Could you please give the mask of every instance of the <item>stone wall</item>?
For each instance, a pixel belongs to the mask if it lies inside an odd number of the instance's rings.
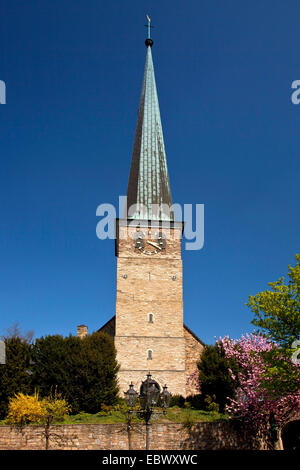
[[[230,422],[214,422],[212,423],[197,423],[193,430],[189,431],[181,424],[153,423],[150,429],[150,450],[189,450],[254,449],[263,449],[264,445],[254,437],[249,435],[241,428]],[[129,450],[128,435],[125,424],[79,424],[75,425],[55,425],[50,428],[49,449],[72,450]],[[20,429],[7,426],[0,426],[0,450],[45,450],[45,433],[43,427],[30,425]],[[134,426],[131,438],[131,450],[145,450],[145,425],[138,424]]]
[[[200,359],[202,353],[205,347],[204,342],[203,344],[185,324],[184,326],[185,353],[185,363],[186,385],[186,396],[190,395],[194,395],[199,393],[199,389],[197,388],[197,384],[196,377],[191,374],[195,374],[198,378],[199,372],[197,365]]]

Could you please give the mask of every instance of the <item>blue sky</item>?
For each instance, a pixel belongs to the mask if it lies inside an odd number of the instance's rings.
[[[96,207],[103,202],[117,204],[118,196],[126,193],[134,134],[145,59],[146,13],[150,14],[153,24],[153,55],[173,200],[179,203],[205,203],[205,245],[201,251],[184,251],[184,321],[204,342],[213,343],[215,337],[228,334],[234,338],[253,330],[251,311],[244,305],[249,295],[267,289],[267,283],[285,274],[288,264],[294,264],[294,254],[299,252],[299,164],[300,107],[291,103],[291,82],[300,78],[299,45],[299,1],[260,0],[147,1],[42,0],[36,1],[0,0],[0,80],[6,81],[7,105],[0,105],[0,208],[0,333],[17,321],[24,331],[34,329],[36,337],[49,334],[76,334],[77,324],[86,323],[92,332],[115,314],[116,264],[113,240],[100,241],[96,236]]]

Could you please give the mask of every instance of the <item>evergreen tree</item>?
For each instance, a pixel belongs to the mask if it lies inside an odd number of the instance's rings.
[[[117,402],[118,388],[116,375],[119,368],[116,359],[116,352],[113,340],[105,333],[97,332],[87,336],[81,340],[82,349],[81,354],[81,363],[77,377],[78,385],[78,397],[80,408],[87,412],[94,413],[99,411],[102,404],[107,405],[112,405]]]
[[[113,341],[107,334],[97,332],[82,339],[72,336],[64,338],[58,335],[37,339],[33,349],[33,385],[38,389],[42,396],[46,396],[55,389],[63,395],[71,406],[73,414],[82,411],[93,413],[100,411],[102,404],[113,404],[117,399],[118,389],[116,375],[118,368],[116,360],[116,353]]]
[[[75,412],[78,411],[76,400],[76,391],[75,384],[78,371],[78,362],[80,357],[81,347],[80,339],[72,336],[65,338],[59,335],[51,335],[37,339],[33,347],[32,354],[32,358],[34,363],[33,368],[32,382],[34,387],[39,391],[40,395],[45,397],[55,390],[62,394],[71,405]]]
[[[4,419],[8,411],[8,406],[9,398],[20,392],[26,394],[32,392],[30,369],[30,345],[26,339],[15,336],[4,338],[6,349],[6,364],[0,366],[0,419]]]
[[[203,403],[216,402],[219,406],[219,411],[224,412],[228,399],[233,397],[238,383],[232,379],[230,370],[237,376],[238,374],[238,366],[236,360],[226,358],[224,350],[220,345],[216,344],[207,346],[201,356],[201,360],[198,364],[199,374],[199,379],[201,386],[201,392]]]

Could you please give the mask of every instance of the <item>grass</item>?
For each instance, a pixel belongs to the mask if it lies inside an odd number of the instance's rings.
[[[79,414],[66,416],[63,422],[59,424],[101,424],[126,423],[126,416],[119,411],[113,411],[109,413],[98,412],[100,413],[92,414],[81,412]],[[140,420],[135,417],[133,419],[134,422],[139,422]]]
[[[197,410],[192,408],[182,408],[175,406],[168,409],[166,415],[152,416],[152,422],[174,423],[201,422],[223,421],[228,419],[227,415],[212,411]],[[101,424],[126,423],[126,415],[120,411],[111,411],[109,412],[101,412],[94,414],[92,414],[81,412],[79,414],[66,416],[65,419],[57,424]],[[134,423],[143,423],[143,419],[136,416],[132,418]],[[7,425],[8,423],[4,420],[0,421],[0,425]]]
[[[152,422],[165,422],[182,423],[188,420],[192,420],[195,422],[210,422],[214,421],[227,420],[228,416],[220,413],[209,411],[173,407],[168,409],[166,415],[152,416]],[[96,414],[90,414],[82,412],[76,415],[68,415],[61,424],[97,424],[103,423],[107,424],[118,423],[122,423],[126,422],[126,416],[119,411],[111,411],[113,412],[106,413],[100,412]],[[134,417],[133,422],[143,422],[142,418]]]
[[[186,408],[172,407],[167,410],[166,419],[172,422],[179,423],[184,421],[188,418],[192,418],[196,422],[209,422],[214,421],[227,420],[229,416],[214,411],[210,411],[198,410],[191,408]]]

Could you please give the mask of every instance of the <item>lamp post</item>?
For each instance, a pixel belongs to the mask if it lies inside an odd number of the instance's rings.
[[[167,389],[167,385],[163,386],[163,391],[161,392],[159,384],[154,380],[149,372],[145,381],[142,382],[140,389],[140,396],[133,388],[133,383],[130,384],[127,392],[124,392],[127,405],[130,409],[128,412],[138,414],[143,417],[146,425],[146,450],[149,450],[150,422],[152,414],[166,414],[166,410],[170,404],[171,396]],[[140,409],[138,410],[133,410],[133,409],[139,399]],[[163,410],[162,412],[153,411],[156,406],[160,406]]]

